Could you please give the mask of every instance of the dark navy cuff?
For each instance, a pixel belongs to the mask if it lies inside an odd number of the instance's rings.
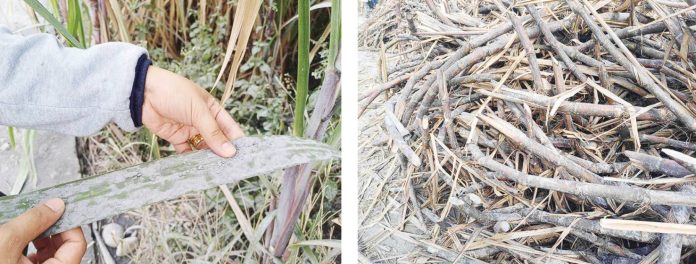
[[[142,112],[144,100],[144,92],[147,73],[149,67],[152,63],[147,54],[143,54],[138,60],[135,70],[135,76],[131,93],[130,98],[130,110],[132,119],[135,127],[142,127]]]

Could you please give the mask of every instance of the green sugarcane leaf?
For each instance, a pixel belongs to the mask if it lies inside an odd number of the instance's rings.
[[[300,137],[304,135],[305,130],[304,117],[305,112],[309,81],[309,60],[310,38],[310,17],[309,19],[310,7],[309,0],[298,0],[298,65],[295,103],[293,127],[293,135]]]
[[[85,16],[82,20],[83,22],[83,26],[82,24],[83,31],[81,32],[88,32],[86,33],[93,32],[94,30],[94,26],[92,23],[92,17],[89,11],[90,7],[87,2],[82,1],[82,10],[86,10],[81,14]],[[92,39],[92,34],[83,34],[85,39],[81,40],[85,47],[89,47],[91,43]],[[86,26],[85,27],[84,22],[86,22]]]
[[[40,15],[48,22],[64,37],[65,37],[68,42],[71,46],[81,48],[85,47],[71,34],[68,31],[44,6],[36,0],[24,0],[26,4],[27,4],[36,12]]]
[[[68,32],[77,38],[82,47],[86,47],[85,35],[84,32],[81,9],[78,0],[68,0]]]
[[[161,201],[175,198],[190,192],[204,190],[297,165],[340,158],[340,152],[331,146],[319,142],[287,136],[271,136],[269,137],[244,137],[232,142],[237,148],[237,155],[232,158],[221,158],[208,150],[192,152],[138,165],[98,176],[89,177],[29,193],[0,198],[0,224],[5,223],[29,209],[46,200],[55,197],[62,198],[66,205],[65,212],[55,225],[48,229],[42,236],[49,236],[89,223]]]
[[[14,129],[13,127],[8,127],[8,134],[10,142],[10,145],[12,149],[16,148],[16,143]]]
[[[330,22],[331,32],[329,44],[329,48],[328,67],[333,69],[336,65],[335,64],[336,61],[340,43],[341,31],[341,0],[332,0],[331,5],[332,11],[331,9]]]

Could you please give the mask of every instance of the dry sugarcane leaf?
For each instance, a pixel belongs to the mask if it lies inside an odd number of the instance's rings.
[[[556,96],[553,97],[556,98],[556,99],[547,117],[546,124],[550,118],[554,117],[558,109],[561,105],[561,103],[573,96],[582,90],[584,90],[585,86],[584,83],[571,90],[562,93]]]
[[[255,252],[259,252],[260,246],[259,240],[262,236],[258,231],[261,230],[265,230],[270,224],[272,219],[275,214],[271,214],[264,218],[263,222],[258,226],[257,232],[255,232],[246,214],[244,213],[229,189],[227,185],[220,185],[219,188],[223,193],[227,200],[244,234],[251,245],[249,247],[246,254],[252,254]],[[246,259],[244,263],[249,263]]]
[[[624,106],[626,110],[629,114],[629,120],[631,124],[630,133],[633,140],[635,149],[639,150],[641,145],[640,142],[637,125],[636,117],[637,115],[634,106],[605,88],[602,87],[591,81],[588,83],[597,91],[598,91],[604,95],[617,102]]]
[[[118,1],[114,0],[109,0],[110,12],[113,16],[116,21],[117,24],[120,41],[126,42],[130,42],[129,34],[124,22],[125,20],[119,4]]]
[[[221,101],[223,104],[231,95],[236,79],[237,72],[241,64],[241,60],[246,52],[246,46],[255,23],[262,1],[260,0],[242,0],[239,3],[235,12],[232,31],[228,42],[227,49],[221,70],[216,79],[214,87],[218,83],[228,64],[233,50],[235,51],[231,69],[230,70]],[[235,48],[232,49],[233,43],[236,43]]]
[[[227,44],[226,50],[221,69],[217,76],[213,86],[211,89],[214,89],[217,85],[225,71],[228,65],[233,53],[235,44],[240,33],[242,26],[241,21],[242,17],[239,13],[243,10],[245,10],[248,3],[248,1],[240,1],[236,7],[235,16],[230,34],[230,37]]]
[[[690,40],[689,38],[690,34],[684,34],[682,38],[682,40],[680,44],[680,48],[679,55],[681,59],[685,62],[688,61],[688,57],[689,45]]]
[[[476,249],[488,246],[491,241],[501,242],[523,238],[539,236],[547,235],[565,231],[568,227],[551,227],[549,228],[540,229],[525,231],[512,231],[514,232],[496,234],[488,238],[483,238],[479,241],[474,241],[468,249]]]
[[[0,223],[4,223],[43,201],[55,197],[62,198],[66,205],[65,212],[55,225],[48,229],[42,236],[48,236],[153,203],[178,197],[186,193],[204,190],[300,164],[340,158],[339,152],[332,147],[315,141],[286,136],[271,136],[269,137],[244,137],[233,142],[237,148],[236,156],[228,159],[220,157],[208,150],[192,152],[162,159],[97,176],[85,178],[29,193],[0,198]]]
[[[542,257],[539,258],[539,260],[543,260],[545,258],[549,258],[550,256],[556,249],[570,232],[573,228],[573,224],[574,225],[582,218],[576,218],[576,219],[572,221],[570,225],[564,230],[548,252],[547,253],[547,254]]]
[[[495,88],[491,91],[496,92],[504,86],[504,82],[508,79],[510,75],[517,67],[521,61],[526,55],[526,52],[523,50],[516,59],[500,80],[500,81],[495,84]],[[468,137],[465,145],[470,143],[470,139],[474,137],[474,131],[476,131],[475,126],[476,128],[479,118],[473,118],[472,122],[468,125],[472,128]],[[484,110],[486,106],[492,99],[492,97],[488,96],[481,106],[478,109],[475,114],[475,117],[480,116]],[[508,45],[513,42],[514,38],[511,38]]]
[[[629,220],[615,219],[600,219],[600,227],[608,229],[630,231],[638,231],[656,233],[673,234],[696,235],[696,225],[656,222]]]
[[[311,6],[310,9],[310,11],[312,11],[323,8],[330,8],[332,3],[330,2],[332,1],[325,1]],[[300,16],[296,15],[294,16],[285,22],[281,25],[281,29],[285,27],[294,21],[298,19],[298,17]]]
[[[246,48],[250,35],[259,12],[262,1],[260,0],[248,0],[251,1],[249,9],[245,11],[242,23],[242,27],[239,38],[237,40],[237,44],[235,48],[236,51],[233,60],[232,65],[221,101],[224,102],[231,96],[238,70],[241,65],[241,61],[246,51]]]
[[[383,83],[387,82],[388,74],[388,63],[386,54],[386,50],[385,46],[383,42],[381,42],[381,44],[378,63],[380,72],[381,82],[384,82]]]

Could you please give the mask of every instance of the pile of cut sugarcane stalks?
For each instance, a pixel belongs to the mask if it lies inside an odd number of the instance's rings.
[[[439,1],[389,0],[368,21],[369,30],[361,30],[360,43],[379,50],[382,84],[360,95],[362,115],[366,108],[384,107],[385,115],[383,125],[390,140],[388,144],[402,159],[409,173],[405,192],[413,191],[416,195],[404,195],[408,213],[430,225],[433,242],[457,254],[441,254],[430,248],[434,256],[446,261],[474,263],[496,261],[582,263],[675,263],[696,261],[696,226],[692,217],[696,203],[696,158],[696,108],[694,97],[696,90],[696,1],[658,0],[595,1],[581,0],[549,1]],[[385,105],[372,104],[378,96],[385,96]],[[389,26],[380,31],[373,30],[379,22]]]

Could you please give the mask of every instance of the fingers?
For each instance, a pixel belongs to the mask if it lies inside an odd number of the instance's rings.
[[[155,133],[155,134],[168,141],[177,143],[184,142],[191,136],[190,129],[192,128],[180,123],[166,122],[161,125]]]
[[[182,153],[187,152],[192,150],[192,149],[188,142],[188,138],[192,135],[192,127],[174,123],[166,122],[167,123],[162,123],[156,128],[157,130],[153,132],[161,138],[166,140],[171,143],[174,147],[177,153]]]
[[[194,147],[200,149],[208,147],[219,156],[230,157],[235,154],[236,150],[230,141],[243,136],[243,132],[237,123],[211,95],[191,81],[168,71],[155,68],[151,68],[146,81],[145,100],[143,107],[143,124],[164,139],[170,142],[179,153],[191,150],[186,141],[197,133],[191,133],[193,129],[183,129],[179,124],[189,128],[193,127],[198,130],[203,138],[204,143]],[[184,130],[189,133],[183,133]]]
[[[143,123],[154,133],[158,136],[174,144],[178,144],[186,142],[186,141],[190,135],[189,131],[191,127],[184,124],[184,123],[167,118],[161,115],[153,109],[148,114],[143,116]],[[142,106],[146,109],[153,108],[149,103],[146,103]]]
[[[216,154],[223,157],[232,157],[236,152],[236,150],[224,133],[218,126],[212,114],[206,108],[205,110],[198,113],[200,113],[196,119],[194,125],[201,134],[206,143],[211,149]]]
[[[205,149],[210,148],[217,154],[224,157],[232,157],[236,151],[233,146],[229,141],[242,137],[244,134],[237,122],[221,107],[213,97],[208,96],[208,109],[197,109],[193,111],[200,114],[194,120],[194,127],[185,126],[176,130],[172,125],[162,125],[157,134],[166,135],[161,137],[172,143],[178,154],[192,150],[192,146],[189,145],[188,140],[196,135],[201,134],[204,140],[197,145],[194,149]],[[231,150],[226,148],[228,144]],[[204,127],[208,128],[206,132]],[[213,122],[210,121],[212,116]]]
[[[225,134],[229,140],[233,140],[245,136],[240,126],[222,106],[211,96],[209,96],[208,101],[209,110],[214,116],[217,123],[222,129]]]
[[[153,109],[150,109],[150,114],[143,116],[143,123],[154,133],[161,138],[171,143],[177,153],[184,153],[192,150],[191,146],[189,145],[188,140],[191,136],[198,134],[195,128],[162,116]],[[144,104],[144,108],[152,108],[151,104],[148,103]]]
[[[81,262],[81,260],[85,253],[87,244],[83,233],[81,228],[78,227],[59,234],[60,238],[61,245],[56,251],[54,257],[44,262],[45,263],[77,264]]]
[[[192,149],[188,142],[183,142],[185,143],[173,144],[173,146],[174,148],[177,153],[181,154],[192,150]]]
[[[48,248],[55,247],[52,237],[44,237],[46,238],[37,239],[33,241],[34,246],[40,253],[43,249]]]
[[[8,242],[12,243],[12,246],[21,251],[28,243],[37,237],[57,221],[63,213],[65,209],[64,203],[61,199],[55,198],[34,207],[0,227],[0,244]]]
[[[33,241],[37,249],[37,253],[30,256],[29,259],[35,263],[80,263],[82,257],[86,251],[86,246],[87,244],[82,229],[78,227],[53,236],[49,238],[45,238]]]

